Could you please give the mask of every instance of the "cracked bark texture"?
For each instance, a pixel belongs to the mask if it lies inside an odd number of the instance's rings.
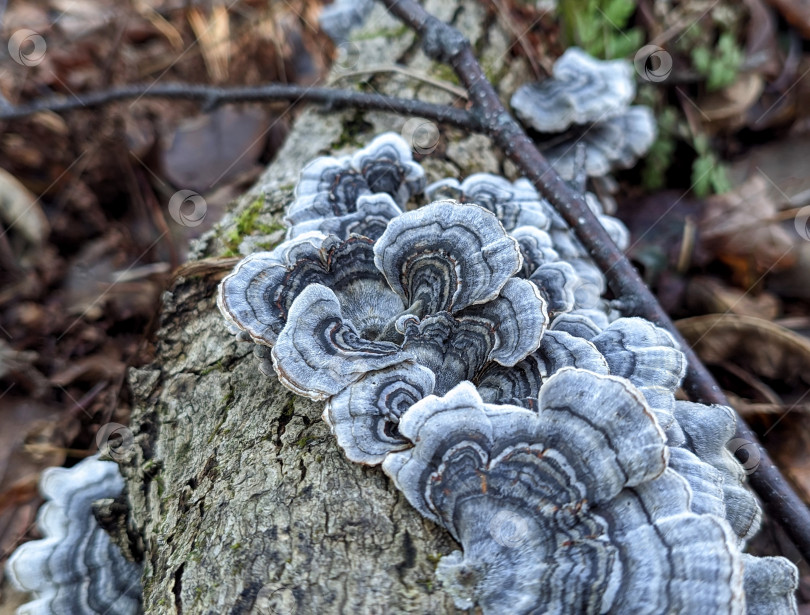
[[[133,402],[131,426],[136,444],[120,462],[127,480],[133,522],[144,541],[144,602],[146,613],[257,613],[276,615],[320,613],[454,613],[452,602],[433,579],[436,559],[457,547],[445,531],[420,517],[379,469],[354,465],[344,458],[320,417],[324,404],[297,397],[259,371],[250,345],[236,342],[226,329],[214,301],[216,285],[232,263],[217,266],[216,256],[267,249],[282,239],[279,221],[303,165],[317,155],[348,153],[382,131],[401,130],[408,118],[375,112],[327,112],[311,109],[300,115],[276,161],[215,229],[195,246],[192,263],[165,294],[153,363],[128,373]],[[486,69],[505,97],[528,76],[525,63],[509,56],[509,38],[503,26],[475,0],[429,0],[427,10],[459,27],[473,42]],[[415,72],[446,80],[450,73],[424,56],[414,35],[377,7],[346,49],[354,71],[370,65],[402,63]],[[472,136],[444,129],[435,153],[422,161],[430,180],[480,171],[514,174],[486,137]],[[377,91],[442,103],[451,103],[455,96],[405,76],[379,73],[368,81]],[[259,216],[245,222],[259,202]]]

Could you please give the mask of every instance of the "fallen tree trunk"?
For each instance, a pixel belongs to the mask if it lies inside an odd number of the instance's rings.
[[[378,112],[328,113],[309,109],[299,117],[277,158],[258,183],[197,248],[196,259],[182,270],[165,296],[153,362],[128,374],[133,403],[131,428],[136,442],[124,464],[134,523],[144,542],[144,604],[147,613],[453,613],[452,601],[434,584],[434,567],[439,557],[457,548],[446,532],[417,514],[379,468],[356,466],[345,459],[320,417],[324,404],[297,397],[259,371],[250,345],[236,342],[226,329],[214,300],[216,285],[234,262],[216,257],[242,255],[270,247],[284,235],[279,221],[303,165],[314,157],[356,146],[389,129],[400,130],[408,119]],[[445,79],[448,72],[422,54],[413,34],[377,6],[365,27],[343,50],[357,70],[369,65],[401,63],[434,79]],[[526,78],[524,64],[509,57],[507,34],[482,6],[474,1],[434,2],[427,5],[439,17],[453,21],[475,44],[480,57],[504,90]],[[438,145],[437,156],[422,161],[430,179],[479,171],[509,172],[487,138],[448,130]],[[408,76],[380,73],[369,80],[374,90],[449,104],[456,96]]]

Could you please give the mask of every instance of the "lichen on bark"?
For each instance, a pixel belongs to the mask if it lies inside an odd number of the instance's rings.
[[[383,113],[326,112],[310,109],[299,116],[275,162],[216,228],[199,243],[191,256],[200,261],[176,279],[165,295],[152,363],[129,372],[133,405],[131,428],[137,444],[121,465],[127,480],[134,525],[144,539],[144,604],[147,613],[452,613],[453,602],[434,582],[435,561],[457,547],[446,532],[420,516],[379,469],[354,465],[345,459],[320,417],[324,404],[297,397],[259,372],[249,344],[236,342],[226,329],[214,301],[216,285],[232,264],[215,257],[248,253],[278,239],[277,228],[302,166],[317,155],[341,153],[383,131],[401,129],[407,119]],[[353,37],[359,63],[402,63],[427,75],[434,64],[419,51],[414,35],[377,6],[366,26]],[[508,37],[474,0],[449,2],[431,1],[426,8],[454,20],[492,59],[494,70],[520,71],[523,64],[508,70]],[[473,147],[454,147],[446,158],[447,142],[466,138],[462,131],[445,130],[435,159],[425,164],[430,180],[453,173],[460,175],[504,165],[500,155],[475,156],[489,140],[477,136]],[[452,95],[398,76],[379,74],[372,78],[374,89],[452,103]],[[239,223],[247,214],[253,222],[242,237]]]

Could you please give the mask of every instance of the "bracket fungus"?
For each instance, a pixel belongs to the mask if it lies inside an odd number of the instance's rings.
[[[331,289],[361,335],[374,340],[391,317],[402,312],[403,305],[397,294],[392,291],[374,264],[374,242],[368,238],[354,235],[345,240],[318,232],[310,232],[290,241],[283,242],[271,252],[254,253],[242,260],[220,286],[217,298],[219,308],[229,322],[249,335],[258,344],[273,345],[287,322],[288,315],[294,301],[309,284],[320,284]]]
[[[651,109],[641,106],[629,106],[636,93],[632,64],[624,60],[599,61],[580,49],[572,47],[556,60],[551,76],[540,83],[526,84],[517,89],[511,100],[511,105],[520,120],[540,134],[539,146],[557,172],[569,182],[577,177],[582,155],[577,153],[577,148],[584,149],[584,171],[586,176],[595,177],[603,176],[616,169],[629,168],[650,148],[656,136],[656,124]]]
[[[392,342],[370,340],[363,337],[350,319],[344,317],[339,300],[332,290],[320,284],[311,284],[304,289],[291,305],[287,324],[281,332],[272,352],[273,366],[281,382],[297,394],[320,401],[335,394],[370,371],[391,366],[412,357]]]
[[[387,454],[410,446],[410,442],[401,436],[398,431],[399,418],[415,403],[434,392],[435,376],[431,370],[415,363],[406,361],[389,368],[370,372],[363,378],[329,399],[323,414],[323,418],[335,436],[338,444],[350,460],[371,465],[380,464]]]
[[[710,406],[684,401],[675,401],[673,413],[685,436],[684,448],[692,452],[703,462],[717,470],[721,480],[722,497],[724,504],[724,515],[742,544],[755,535],[759,528],[761,520],[761,511],[754,495],[744,487],[745,469],[725,447],[734,437],[736,429],[736,418],[731,408],[720,406]]]
[[[17,590],[34,593],[36,600],[19,607],[17,614],[60,613],[82,615],[98,614],[135,615],[141,612],[140,566],[126,559],[94,517],[92,504],[97,500],[119,496],[125,485],[115,462],[99,460],[95,455],[70,468],[50,468],[44,471],[40,483],[40,489],[46,501],[38,512],[37,525],[45,538],[25,543],[13,552],[6,565],[7,575]]]
[[[434,203],[406,212],[405,203],[424,188],[424,176],[401,138],[387,133],[353,156],[318,159],[305,168],[288,213],[288,239],[272,251],[247,256],[220,285],[217,303],[232,329],[256,344],[262,370],[303,396],[326,400],[323,417],[350,461],[381,466],[419,512],[447,529],[464,549],[441,558],[436,574],[462,609],[478,605],[486,612],[701,613],[795,613],[796,568],[782,558],[752,558],[739,551],[759,524],[759,507],[743,484],[744,470],[723,448],[735,431],[730,410],[700,406],[701,412],[674,400],[685,369],[684,357],[671,335],[643,319],[622,317],[606,297],[606,279],[560,217],[525,179],[512,182],[489,173],[441,180],[427,187],[426,196]],[[609,82],[605,72],[581,81],[564,123],[592,121],[590,101],[577,102],[579,94]],[[586,193],[587,202],[616,243],[626,247],[629,233],[621,222],[607,215],[597,197]],[[622,86],[612,95],[611,120],[625,118],[632,93]]]
[[[543,288],[549,302],[549,312],[552,318],[557,314],[583,308],[600,308],[608,310],[602,297],[606,290],[605,278],[592,261],[584,248],[572,234],[562,218],[524,177],[512,182],[494,174],[476,173],[461,181],[453,178],[447,178],[430,184],[425,190],[428,199],[450,198],[462,203],[475,203],[493,212],[512,237],[518,240],[524,263],[517,275],[532,279]],[[605,214],[602,204],[594,194],[586,193],[586,201],[620,249],[625,249],[629,243],[629,234],[625,226],[617,219]]]
[[[430,205],[393,219],[375,245],[375,263],[391,287],[417,315],[432,314],[442,310],[453,311],[494,299],[508,279],[520,269],[520,251],[516,240],[508,236],[494,214],[476,205],[459,205],[452,201],[438,201]]]
[[[363,195],[358,197],[354,210],[341,216],[319,218],[303,221],[288,228],[287,239],[293,239],[307,232],[316,231],[346,239],[352,234],[360,235],[376,240],[384,231],[389,221],[402,213],[401,208],[396,204],[391,196],[385,193]]]
[[[584,171],[588,177],[601,177],[615,170],[631,168],[651,147],[657,135],[657,127],[653,113],[649,108],[637,105],[629,107],[623,114],[604,119],[589,126],[572,130],[559,140],[554,140],[540,147],[553,168],[565,179],[573,179],[577,172],[577,163],[573,143],[581,144],[585,148]]]
[[[447,178],[433,183],[426,187],[425,195],[429,201],[442,200],[454,200],[461,203],[473,203],[485,208],[495,214],[507,231],[511,231],[520,226],[527,226],[539,229],[547,229],[550,225],[553,214],[552,206],[538,194],[533,185],[525,178],[521,178],[514,182],[510,182],[503,177],[487,173],[477,173],[469,176],[461,182],[454,178]]]
[[[382,467],[419,513],[446,528],[464,549],[441,558],[436,573],[461,609],[479,605],[485,613],[606,613],[611,612],[744,613],[743,564],[728,524],[716,516],[694,514],[690,509],[691,492],[685,480],[667,467],[669,452],[664,435],[637,390],[625,379],[565,367],[541,386],[536,412],[508,406],[485,404],[471,383],[462,383],[443,397],[429,396],[411,407],[400,420],[400,431],[415,447],[387,455]]]
[[[481,398],[488,403],[517,405],[523,407],[534,408],[539,393],[544,382],[557,372],[566,367],[574,367],[588,370],[594,373],[606,375],[610,372],[605,359],[592,343],[562,331],[549,330],[545,332],[537,350],[511,368],[495,365],[489,366],[475,381]]]
[[[534,285],[524,280],[511,279],[506,282],[499,296],[490,302],[465,308],[455,315],[442,311],[420,319],[412,315],[406,315],[397,321],[397,327],[404,335],[403,349],[411,353],[420,364],[430,368],[436,376],[435,394],[442,394],[463,380],[473,380],[482,367],[492,362],[505,366],[512,366],[536,350],[541,341],[547,322],[545,302]]]
[[[377,240],[352,234],[346,239],[312,230],[285,242],[272,251],[246,257],[220,285],[217,303],[228,321],[258,344],[269,346],[272,365],[281,382],[296,393],[318,400],[328,400],[326,418],[350,459],[366,463],[380,463],[383,443],[397,447],[396,422],[404,407],[400,402],[373,397],[390,391],[378,383],[387,382],[393,373],[401,375],[408,400],[445,392],[463,380],[474,378],[492,363],[512,367],[537,349],[547,325],[547,299],[532,281],[513,277],[522,267],[518,241],[508,235],[494,214],[480,206],[441,201],[392,218]],[[414,363],[434,374],[428,384],[424,373],[404,365]],[[371,429],[361,434],[361,425]]]
[[[678,444],[684,439],[680,427],[673,414],[676,392],[686,372],[686,359],[674,338],[665,330],[642,318],[618,318],[590,340],[605,358],[609,366],[611,374],[626,378],[638,388],[654,411],[671,444]]]
[[[313,220],[345,216],[356,211],[359,196],[381,193],[389,194],[398,206],[403,206],[412,195],[422,192],[425,184],[425,173],[421,166],[412,160],[411,147],[396,133],[385,133],[375,138],[370,144],[353,155],[337,158],[328,156],[317,158],[304,167],[295,189],[294,202],[288,207],[285,220],[291,225]]]
[[[555,62],[552,71],[552,76],[539,83],[522,85],[512,97],[511,104],[519,118],[538,132],[547,133],[562,133],[571,126],[589,123],[619,114],[628,106],[635,96],[636,92],[632,65],[624,60],[602,61],[595,59],[580,48],[570,47]]]

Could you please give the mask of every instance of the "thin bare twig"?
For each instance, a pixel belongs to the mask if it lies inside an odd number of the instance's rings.
[[[353,109],[386,111],[408,116],[417,116],[480,133],[482,126],[475,116],[460,108],[376,94],[320,87],[308,87],[284,84],[268,84],[259,86],[225,87],[177,83],[127,85],[71,97],[50,97],[41,99],[29,104],[13,106],[0,106],[0,121],[21,118],[42,111],[60,112],[98,107],[117,101],[147,98],[154,98],[199,101],[207,110],[228,103],[283,101],[291,103],[306,102],[323,104],[332,109]]]
[[[684,387],[692,398],[706,403],[728,405],[728,401],[711,375],[681,335],[635,269],[616,246],[586,204],[583,194],[576,191],[558,175],[541,154],[522,128],[505,109],[477,60],[469,43],[458,30],[432,16],[413,0],[380,0],[392,14],[419,33],[425,53],[432,59],[450,64],[473,100],[471,113],[477,117],[490,137],[563,216],[605,274],[612,291],[621,299],[624,313],[643,317],[667,329],[679,342],[687,357],[689,367]],[[805,558],[810,560],[810,512],[785,479],[742,418],[738,416],[737,436],[757,445],[760,456],[758,468],[749,476],[751,485],[763,501],[769,514],[780,523]]]

